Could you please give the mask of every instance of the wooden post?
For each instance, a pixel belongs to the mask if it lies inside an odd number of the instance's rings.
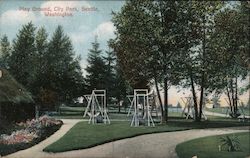
[[[37,104],[35,106],[35,118],[38,119],[39,117],[39,108]]]

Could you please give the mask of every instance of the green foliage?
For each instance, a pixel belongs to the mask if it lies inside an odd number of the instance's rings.
[[[84,89],[84,83],[80,65],[80,57],[75,57],[71,40],[64,32],[61,26],[58,26],[52,36],[52,38],[49,42],[48,46],[48,50],[45,54],[43,60],[45,64],[43,66],[45,67],[44,74],[41,76],[43,80],[42,88],[47,90],[54,91],[58,96],[59,101],[69,101],[76,97],[81,96]]]
[[[102,52],[99,48],[99,44],[100,45],[97,40],[97,37],[95,37],[95,40],[92,44],[92,49],[89,49],[88,60],[87,58],[88,64],[85,70],[86,70],[87,73],[86,78],[87,92],[90,93],[91,93],[92,90],[97,89],[105,89],[106,87],[105,82],[107,82],[107,80],[104,80],[107,78],[106,73],[106,65],[102,56]]]
[[[114,52],[109,48],[109,50],[107,51],[105,51],[104,61],[106,66],[105,68],[105,70],[106,68],[104,77],[105,85],[105,89],[107,90],[107,94],[108,98],[111,96],[115,96],[115,89],[118,87],[115,87],[115,78],[116,74],[115,67],[115,60],[116,60]]]
[[[23,26],[19,31],[16,38],[13,42],[11,55],[8,58],[8,68],[17,81],[26,87],[32,94],[37,103],[42,105],[49,104],[53,106],[59,102],[71,101],[72,99],[82,95],[84,88],[84,81],[81,70],[80,63],[80,56],[76,57],[73,48],[71,40],[64,32],[61,26],[57,27],[50,40],[48,38],[48,34],[44,28],[39,28],[36,32],[36,27],[31,22]],[[1,48],[3,48],[1,51],[5,50],[6,54],[10,48],[6,36],[2,40]]]
[[[240,143],[238,137],[235,135],[231,136],[230,138],[230,136],[220,137],[221,147],[223,148],[225,145],[227,149],[230,153],[231,152],[240,150]]]
[[[214,54],[216,57],[217,64],[218,66],[216,74],[217,78],[217,89],[221,91],[226,91],[228,98],[232,117],[237,117],[238,105],[238,95],[240,94],[238,84],[239,77],[244,81],[249,73],[249,43],[250,43],[248,39],[249,35],[249,20],[246,19],[250,17],[249,16],[246,11],[249,10],[245,3],[238,3],[234,7],[226,8],[215,15],[215,23],[214,32],[210,35],[213,39],[212,45],[214,50]],[[245,92],[249,88],[249,84],[243,88]]]
[[[12,47],[13,47],[13,50],[10,57],[9,62],[9,70],[16,80],[22,84],[24,86],[30,91],[32,91],[32,87],[31,86],[35,79],[35,65],[36,65],[34,61],[36,51],[35,44],[35,27],[31,22],[27,24],[22,26],[17,35],[16,39],[14,39]]]
[[[7,69],[8,67],[9,58],[11,54],[11,49],[10,42],[9,42],[7,37],[5,34],[0,40],[0,69],[1,67]]]
[[[32,99],[32,95],[20,84],[12,77],[8,71],[4,69],[0,69],[2,72],[2,76],[0,79],[0,104],[3,103],[12,103],[16,104],[23,103],[31,103],[35,101]]]

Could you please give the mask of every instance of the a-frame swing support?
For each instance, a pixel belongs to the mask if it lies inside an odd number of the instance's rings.
[[[143,99],[143,105],[146,109],[146,111],[142,117],[144,120],[146,117],[147,125],[148,126],[155,126],[154,122],[151,115],[149,107],[149,94],[147,89],[135,89],[134,91],[133,100],[131,102],[131,107],[134,107],[134,111],[131,123],[130,125],[136,127],[140,126],[139,125],[139,98],[142,97]]]
[[[110,124],[110,120],[107,113],[106,93],[106,90],[93,90],[91,95],[84,95],[84,96],[88,102],[88,104],[84,113],[83,117],[86,117],[87,113],[89,115],[90,119],[89,118],[89,123],[95,124],[97,121],[97,116],[100,115],[102,116],[103,120],[103,121],[106,125],[107,123]],[[98,99],[99,97],[99,101]]]

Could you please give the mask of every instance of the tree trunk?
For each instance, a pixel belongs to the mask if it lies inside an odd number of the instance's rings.
[[[233,83],[233,79],[231,79],[230,82],[231,96],[232,104],[231,117],[235,118],[236,114],[235,113],[235,93]]]
[[[199,109],[199,119],[198,117],[199,120],[197,121],[201,121],[202,117],[202,112],[203,114],[202,108],[203,110],[203,104],[204,92],[204,88],[205,87],[201,86],[200,98]]]
[[[164,97],[165,111],[165,119],[167,123],[168,120],[168,80],[166,76],[164,79]]]
[[[167,50],[165,47],[167,46],[163,43],[161,43],[160,46],[162,48],[160,48],[163,55],[164,66],[163,67],[164,83],[164,103],[165,114],[164,118],[165,116],[165,118],[166,123],[168,119],[168,84],[167,71],[168,73],[167,68],[167,53],[166,49]],[[164,34],[165,36],[167,31],[165,25],[167,21],[166,22],[167,16],[168,15],[164,14],[164,12],[165,8],[161,7],[164,6],[160,4],[160,8],[161,24],[162,28],[163,28],[161,36],[164,37]],[[160,3],[162,2],[161,0]]]
[[[35,118],[38,119],[39,117],[39,107],[36,103],[35,108]]]
[[[227,95],[229,103],[230,109],[230,111],[234,110],[232,108],[232,101],[231,100],[229,88],[227,86],[226,91],[227,89]]]
[[[119,114],[121,109],[120,105],[120,101],[118,101],[118,112]]]
[[[202,118],[202,113],[203,105],[204,91],[204,78],[205,80],[204,71],[202,75],[201,89],[200,96],[199,111],[199,122]]]
[[[0,104],[0,125],[1,123],[1,116],[2,118],[1,113],[1,101]]]
[[[206,66],[205,58],[206,52],[206,28],[205,26],[206,22],[206,18],[207,17],[203,16],[203,30],[202,49],[203,47],[202,54],[202,65],[203,71],[202,69],[201,85],[200,84],[201,88],[200,95],[199,112],[199,115],[198,120],[195,121],[201,121],[202,115],[203,102],[204,92],[204,86],[205,78],[205,74],[204,70]]]
[[[159,89],[158,84],[156,77],[155,75],[154,79],[156,88],[157,94],[160,104],[161,112],[161,117],[162,115],[161,119],[161,123],[162,123],[166,120],[165,117],[165,113],[162,102]]]
[[[238,105],[238,93],[237,86],[238,88],[237,76],[235,79],[235,114],[237,117]]]
[[[190,77],[191,81],[191,85],[193,98],[194,104],[195,116],[194,117],[195,121],[199,121],[198,116],[198,112],[197,99],[195,89],[193,78],[192,72],[191,71]]]

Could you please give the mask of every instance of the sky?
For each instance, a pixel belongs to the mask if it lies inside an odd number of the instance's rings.
[[[18,1],[14,1],[0,0],[0,13],[1,17],[0,24],[0,35],[7,35],[11,42],[15,37],[22,25],[32,21],[38,29],[40,27],[45,27],[50,37],[58,25],[63,26],[65,33],[71,38],[74,48],[76,55],[81,55],[82,59],[81,64],[82,68],[84,69],[86,65],[86,58],[88,53],[88,49],[91,49],[91,44],[94,40],[95,35],[98,35],[98,41],[100,42],[100,46],[102,50],[107,50],[107,40],[114,37],[114,32],[115,28],[111,20],[112,16],[111,11],[118,12],[125,1]],[[56,16],[45,16],[48,12],[52,14],[59,14]],[[65,16],[63,17],[60,15],[65,13],[72,14],[69,16]],[[46,9],[49,8],[49,11],[45,10],[39,11],[42,9]],[[69,8],[76,8],[77,10],[72,10]]]
[[[44,27],[50,35],[49,39],[58,25],[63,26],[65,32],[71,39],[76,55],[82,55],[81,66],[83,71],[87,64],[86,60],[88,51],[91,47],[91,42],[93,42],[96,34],[98,36],[98,40],[103,51],[107,50],[107,42],[110,38],[114,38],[115,27],[111,21],[112,17],[111,13],[112,11],[116,12],[120,10],[125,1],[112,0],[106,1],[103,0],[81,1],[21,1],[13,0],[11,1],[5,0],[0,0],[0,36],[7,35],[11,42],[15,37],[22,25],[26,24],[31,21],[32,21],[37,28]],[[169,89],[169,103],[175,105],[179,102],[182,104],[181,97],[187,96],[191,93],[189,89],[177,89],[175,86]],[[250,94],[246,93],[241,97],[242,101],[247,102],[249,95]],[[225,96],[221,96],[221,104],[226,106]],[[46,13],[50,13],[50,15],[56,14],[56,16],[46,16]],[[66,16],[62,17],[63,14],[67,14]]]

